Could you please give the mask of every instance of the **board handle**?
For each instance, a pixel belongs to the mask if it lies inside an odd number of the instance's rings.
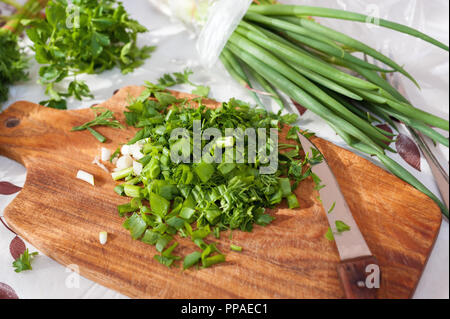
[[[381,271],[377,259],[373,256],[369,256],[343,261],[338,265],[337,270],[347,299],[377,299],[377,293],[381,280]]]
[[[51,131],[48,121],[50,121],[52,112],[56,112],[56,110],[45,110],[46,108],[37,104],[25,101],[19,101],[14,103],[2,112],[0,114],[0,154],[23,164],[24,165],[24,159],[33,148],[49,144],[51,140],[50,136],[46,136],[46,132]]]

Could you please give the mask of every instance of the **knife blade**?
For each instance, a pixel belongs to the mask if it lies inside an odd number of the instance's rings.
[[[313,173],[319,177],[323,186],[319,190],[320,198],[325,210],[329,224],[334,234],[335,241],[341,261],[338,267],[338,273],[344,288],[347,298],[358,299],[362,299],[375,298],[377,289],[367,284],[368,268],[376,270],[378,266],[378,275],[380,275],[378,263],[369,248],[363,236],[356,223],[335,177],[324,156],[323,161],[313,166],[312,169]],[[303,134],[297,133],[305,154],[310,153],[312,148],[323,155],[317,147],[307,138]],[[343,232],[337,232],[336,226],[336,222],[342,222],[349,226],[350,230]]]

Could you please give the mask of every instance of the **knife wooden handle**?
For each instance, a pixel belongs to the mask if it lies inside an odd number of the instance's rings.
[[[347,299],[376,299],[378,288],[374,287],[381,282],[381,273],[377,259],[373,256],[369,256],[343,261],[339,264],[337,270]]]

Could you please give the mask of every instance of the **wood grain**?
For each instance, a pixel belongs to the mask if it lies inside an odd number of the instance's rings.
[[[207,269],[181,271],[179,267],[170,269],[154,261],[155,247],[133,240],[122,226],[123,219],[118,216],[115,206],[126,201],[113,192],[115,183],[106,172],[91,163],[102,145],[114,149],[134,135],[134,128],[122,129],[98,128],[99,132],[108,138],[107,144],[101,145],[87,132],[70,132],[71,128],[93,118],[91,110],[61,111],[47,108],[28,102],[17,102],[0,115],[0,153],[21,163],[28,169],[25,187],[5,210],[5,219],[15,231],[45,254],[63,265],[77,264],[82,275],[128,296],[140,298],[343,298],[344,294],[337,272],[339,259],[335,244],[324,238],[328,225],[324,210],[319,203],[311,181],[305,180],[296,191],[302,208],[291,211],[284,206],[270,212],[277,218],[269,227],[256,227],[252,233],[234,232],[231,241],[228,234],[222,235],[218,245],[227,255],[227,262]],[[328,159],[357,222],[373,253],[377,258],[383,275],[378,297],[383,298],[409,298],[414,291],[435,241],[441,222],[441,213],[432,200],[402,181],[361,157],[317,137],[314,141]],[[123,112],[128,96],[136,96],[142,91],[142,87],[126,87],[117,92],[111,99],[100,105],[116,112],[117,118],[123,121]],[[74,178],[79,168],[95,175],[95,187]],[[181,256],[191,252],[196,248],[189,240],[181,239],[177,251]],[[104,247],[98,242],[99,231],[107,231],[110,235]],[[228,249],[231,242],[244,248],[242,252],[233,252]],[[209,107],[217,107],[218,102],[208,101]],[[190,97],[183,93],[175,93],[180,97]]]

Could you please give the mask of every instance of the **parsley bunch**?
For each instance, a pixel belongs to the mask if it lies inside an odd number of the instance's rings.
[[[313,154],[313,158],[301,159],[299,143],[279,145],[278,155],[279,163],[278,169],[272,174],[262,175],[259,170],[262,164],[261,152],[257,152],[255,164],[249,160],[248,139],[235,135],[202,142],[202,150],[209,142],[211,155],[219,148],[233,148],[233,155],[237,150],[237,142],[241,137],[245,144],[242,163],[223,161],[219,163],[211,162],[204,153],[202,159],[195,163],[173,162],[170,153],[188,147],[192,159],[192,129],[194,120],[200,120],[202,124],[201,131],[214,127],[224,133],[226,128],[255,129],[266,128],[266,143],[269,148],[274,145],[269,133],[270,129],[279,127],[296,121],[296,116],[274,114],[258,108],[254,108],[234,98],[217,109],[210,109],[203,105],[201,97],[191,101],[178,99],[163,89],[170,81],[166,77],[167,83],[157,85],[150,83],[140,97],[131,101],[125,114],[128,125],[140,128],[135,137],[128,142],[129,148],[139,147],[141,153],[134,166],[112,173],[113,180],[125,180],[114,189],[117,194],[131,198],[130,202],[118,206],[119,214],[126,218],[123,226],[128,229],[133,238],[155,246],[159,254],[154,258],[168,267],[181,257],[174,254],[177,244],[174,236],[189,237],[200,249],[186,256],[183,261],[183,269],[199,264],[205,268],[225,260],[225,255],[219,251],[214,242],[206,242],[210,234],[219,239],[222,230],[252,231],[254,224],[265,226],[273,220],[272,216],[266,213],[264,209],[274,207],[286,199],[289,208],[298,208],[299,204],[293,191],[298,183],[313,173],[305,167],[322,161],[320,154]],[[189,138],[171,140],[171,131],[185,127],[190,133]],[[297,141],[296,130],[292,129],[288,138]],[[241,250],[236,246],[231,246],[232,250]]]
[[[16,9],[14,14],[10,16],[0,16],[0,99],[0,103],[6,101],[8,97],[9,86],[17,82],[23,81],[27,79],[27,74],[28,60],[23,51],[18,44],[18,35],[22,32],[21,21],[25,19],[33,18],[39,15],[40,12],[47,2],[46,0],[28,0],[22,6],[14,1],[2,1]]]
[[[9,89],[8,87],[15,82],[22,81],[27,79],[27,72],[28,62],[17,42],[17,36],[11,32],[3,28],[0,32],[0,102],[7,101]]]
[[[143,64],[144,59],[148,58],[155,47],[146,46],[138,48],[136,42],[138,34],[148,30],[136,21],[131,19],[121,3],[115,0],[73,0],[71,5],[65,0],[52,0],[46,5],[46,19],[35,19],[27,22],[27,35],[33,43],[36,61],[43,65],[39,71],[40,83],[46,85],[46,92],[51,98],[40,103],[48,106],[62,109],[66,108],[65,97],[73,96],[80,100],[84,97],[92,97],[89,87],[82,81],[77,79],[77,75],[100,73],[118,66],[124,74],[131,72],[136,68]],[[55,85],[68,77],[72,78],[66,92],[61,92]]]

